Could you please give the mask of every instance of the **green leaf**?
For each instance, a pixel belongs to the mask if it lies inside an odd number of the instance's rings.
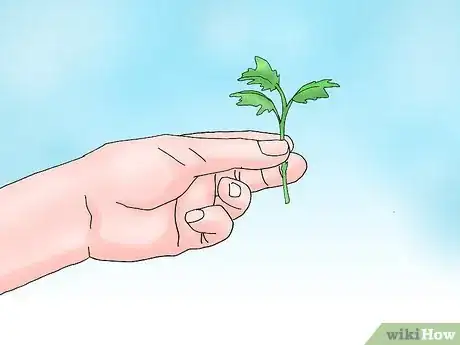
[[[273,70],[268,62],[264,59],[260,57],[256,56],[255,58],[256,68],[254,69],[249,68],[247,71],[243,72],[241,76],[237,81],[247,81],[249,85],[260,85],[263,91],[269,90],[274,91],[280,83],[280,77],[276,70]]]
[[[263,114],[266,110],[269,114],[272,110],[278,116],[278,112],[274,103],[271,99],[261,92],[253,90],[245,90],[243,91],[237,92],[230,94],[230,97],[239,97],[240,99],[236,104],[240,106],[247,106],[260,107],[255,115],[259,115]]]
[[[329,96],[326,90],[327,88],[340,87],[339,84],[335,83],[330,79],[325,79],[318,81],[313,81],[302,86],[291,99],[295,102],[300,103],[306,103],[312,100],[316,100],[320,98],[328,98]]]

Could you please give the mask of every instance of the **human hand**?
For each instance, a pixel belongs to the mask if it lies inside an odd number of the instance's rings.
[[[243,215],[251,203],[251,194],[264,189],[281,186],[280,164],[288,159],[288,183],[294,183],[306,173],[307,164],[303,157],[292,152],[293,144],[288,137],[286,142],[278,140],[278,135],[268,133],[245,131],[241,132],[214,132],[189,134],[180,136],[164,135],[140,139],[120,141],[107,144],[85,156],[82,163],[90,173],[87,182],[86,206],[90,215],[89,254],[94,259],[116,261],[137,261],[163,256],[174,256],[191,249],[198,249],[212,246],[228,238],[233,228],[233,221]]]

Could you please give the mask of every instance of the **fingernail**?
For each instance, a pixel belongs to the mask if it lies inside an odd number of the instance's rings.
[[[229,196],[232,197],[240,197],[241,195],[241,187],[236,183],[233,182],[229,184]]]
[[[288,143],[289,147],[289,151],[292,152],[294,148],[294,144],[293,140],[289,137],[286,136],[286,140]]]
[[[261,152],[269,156],[279,156],[284,155],[288,152],[289,148],[289,144],[284,140],[269,140],[267,141],[260,141],[258,142]]]
[[[198,221],[204,218],[204,211],[200,209],[195,209],[197,210],[194,210],[187,212],[185,216],[185,220],[189,223],[197,222]]]

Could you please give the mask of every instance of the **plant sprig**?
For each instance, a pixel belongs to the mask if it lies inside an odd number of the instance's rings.
[[[245,82],[249,85],[259,85],[262,91],[276,91],[279,95],[281,102],[281,113],[277,108],[272,99],[262,92],[253,90],[244,90],[230,94],[230,97],[238,97],[239,101],[235,104],[239,106],[249,106],[258,107],[256,115],[261,115],[265,112],[269,113],[273,112],[277,118],[279,129],[280,140],[284,140],[286,133],[286,122],[288,113],[293,103],[305,104],[309,101],[313,101],[322,98],[329,98],[326,88],[340,87],[340,85],[332,81],[332,79],[324,79],[317,81],[312,81],[301,86],[292,97],[288,101],[284,92],[280,84],[280,76],[278,72],[271,67],[268,61],[256,55],[255,60],[256,68],[250,68],[246,71],[242,73],[238,81]],[[288,163],[284,162],[280,166],[285,204],[289,204],[290,200],[287,177]]]

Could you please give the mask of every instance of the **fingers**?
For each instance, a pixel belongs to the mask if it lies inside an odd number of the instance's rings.
[[[225,209],[232,219],[236,219],[242,216],[247,210],[250,204],[251,200],[251,192],[249,187],[244,183],[240,181],[226,177],[222,177],[218,183],[217,188],[217,195],[215,200],[215,204],[221,206]]]
[[[183,136],[202,138],[227,139],[237,139],[264,140],[279,140],[279,134],[266,132],[254,131],[216,131],[214,132],[199,132],[195,133],[185,134]],[[294,148],[294,144],[292,140],[289,136],[284,136],[289,145],[291,152]]]
[[[213,246],[223,241],[229,237],[233,229],[233,220],[222,206],[217,205],[189,211],[185,216],[185,220],[192,230],[198,234],[197,239],[195,243],[190,243],[190,248],[201,248]]]
[[[187,167],[197,176],[220,172],[236,168],[251,169],[264,169],[277,166],[286,160],[289,154],[289,145],[287,141],[283,140],[257,140],[234,138],[236,139],[220,139],[196,138],[188,137],[181,142],[191,154],[195,155],[194,159],[187,159]]]
[[[262,190],[270,188],[278,187],[282,185],[282,178],[279,167],[274,167],[272,168],[256,170],[242,170],[237,173],[238,178],[245,182],[249,187],[252,192],[256,192]],[[291,153],[288,160],[287,179],[289,185],[296,182],[304,176],[308,168],[307,161],[300,155],[296,153]]]
[[[229,235],[228,229],[233,227],[233,220],[244,214],[248,208],[251,200],[251,193],[249,187],[242,182],[229,178],[222,178],[215,186],[214,175],[207,175],[197,178],[196,180],[185,194],[179,198],[175,208],[176,216],[176,224],[179,236],[179,244],[182,248],[193,249],[208,247],[224,240]]]

